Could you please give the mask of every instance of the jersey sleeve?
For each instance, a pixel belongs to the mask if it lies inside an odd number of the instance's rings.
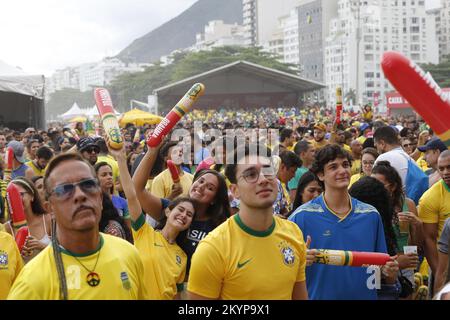
[[[18,278],[16,280],[11,289],[7,298],[7,300],[41,300],[44,298],[41,296],[29,285],[29,281],[27,281],[26,277],[22,276],[22,274],[20,274]]]
[[[433,224],[437,224],[439,221],[439,212],[438,208],[435,207],[436,202],[434,201],[433,200],[432,193],[426,192],[419,201],[419,205],[418,210],[419,217],[424,223]]]
[[[438,249],[441,253],[448,254],[450,233],[450,218],[448,218],[445,222],[441,235],[438,241]]]
[[[212,299],[216,299],[220,297],[221,289],[225,273],[225,263],[219,251],[209,243],[203,240],[198,246],[192,258],[188,284],[188,291],[201,296]]]
[[[295,226],[298,230],[298,238],[300,243],[299,244],[299,262],[300,260],[299,269],[297,275],[296,282],[301,282],[306,281],[305,268],[306,270],[306,245],[304,241],[304,237],[302,231],[297,227],[299,226]]]
[[[134,239],[137,240],[145,236],[146,233],[150,233],[150,234],[154,232],[154,229],[148,224],[146,222],[144,213],[142,213],[136,221],[131,221],[132,229],[132,234]]]
[[[151,189],[151,193],[155,196],[161,198],[162,198],[166,197],[164,189],[164,180],[161,175],[158,175],[153,181]]]

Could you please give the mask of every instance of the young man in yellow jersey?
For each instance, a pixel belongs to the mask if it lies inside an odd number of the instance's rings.
[[[0,231],[0,300],[4,300],[8,295],[9,291],[23,266],[23,261],[15,241],[13,237],[9,234],[5,232]]]
[[[99,223],[102,213],[102,194],[93,169],[78,153],[66,153],[58,156],[49,163],[44,180],[48,200],[47,205],[48,212],[53,212],[55,217],[52,230],[52,246],[49,246],[25,266],[15,282],[9,294],[8,299],[19,300],[55,300],[60,299],[69,300],[101,300],[105,299],[116,300],[143,299],[148,297],[142,281],[143,265],[136,248],[123,239],[99,233]]]
[[[431,188],[424,193],[420,199],[418,208],[419,218],[423,221],[424,243],[424,249],[427,260],[433,274],[437,276],[438,253],[437,248],[437,243],[442,231],[446,219],[450,217],[450,150],[446,150],[439,155],[437,168],[439,173],[442,178],[439,182],[435,183]]]
[[[53,158],[54,154],[52,150],[49,147],[45,146],[41,146],[36,152],[36,157],[35,159],[25,163],[25,164],[30,168],[26,170],[31,170],[32,172],[32,176],[44,176],[46,167],[50,160]]]
[[[237,149],[233,164],[228,164],[225,173],[231,183],[230,189],[234,197],[240,199],[240,212],[231,217],[202,240],[193,255],[188,284],[188,295],[190,299],[254,300],[259,299],[308,299],[305,282],[306,248],[301,230],[294,224],[273,215],[272,206],[277,194],[277,182],[275,173],[269,157],[270,151],[264,148],[259,149],[258,145],[252,145],[257,151],[242,147]]]

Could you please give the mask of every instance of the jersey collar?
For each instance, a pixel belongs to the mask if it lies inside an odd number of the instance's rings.
[[[272,233],[275,228],[275,219],[273,219],[273,222],[271,226],[265,231],[257,231],[252,229],[244,224],[239,215],[240,214],[235,214],[234,216],[234,220],[243,231],[253,236],[258,237],[266,237],[272,234]]]

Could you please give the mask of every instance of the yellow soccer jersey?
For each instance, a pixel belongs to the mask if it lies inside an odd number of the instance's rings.
[[[134,244],[138,250],[144,265],[144,285],[146,286],[150,299],[159,300],[166,300],[173,299],[179,290],[181,291],[185,277],[186,269],[187,257],[183,250],[176,244],[169,244],[160,232],[155,231],[152,227],[145,223],[145,216],[142,214],[137,221],[132,224],[133,230]]]
[[[237,213],[210,233],[199,244],[193,256],[188,284],[188,291],[198,295],[213,299],[240,300],[252,300],[267,299],[284,300],[291,299],[295,283],[305,281],[306,249],[301,230],[292,222],[276,217],[271,228],[265,232],[257,232],[244,225]]]
[[[321,148],[322,148],[329,144],[329,141],[325,139],[324,138],[321,142],[317,142],[314,140],[311,141],[311,142],[316,150],[317,153]]]
[[[5,232],[0,232],[0,300],[6,299],[15,279],[16,279],[23,266],[23,261],[15,241],[13,237],[9,234]]]
[[[352,161],[351,174],[353,175],[357,174],[361,172],[361,159],[355,159]]]
[[[173,182],[169,169],[166,169],[154,178],[151,189],[151,193],[157,197],[163,198],[167,198],[171,194]],[[186,172],[180,176],[180,183],[182,187],[183,191],[180,196],[188,196],[189,188],[191,187],[193,180],[193,175]]]
[[[101,239],[98,249],[86,256],[79,256],[75,257],[65,249],[61,251],[67,283],[69,300],[125,300],[144,299],[148,298],[143,282],[143,265],[136,248],[126,241],[119,238],[105,234],[101,234]],[[8,299],[13,300],[60,300],[59,280],[53,253],[52,245],[48,247],[27,264],[19,275],[10,292]],[[97,286],[90,286],[87,282],[99,281]],[[98,277],[89,273],[85,267],[96,273]]]
[[[25,163],[27,166],[33,170],[34,176],[44,176],[45,174],[46,168],[42,169],[38,168],[33,162],[34,161],[30,161]]]
[[[429,189],[423,194],[419,201],[419,205],[418,210],[419,218],[425,223],[438,224],[438,239],[440,236],[446,219],[450,217],[450,187],[446,185],[444,181],[440,179],[440,181],[436,183]]]

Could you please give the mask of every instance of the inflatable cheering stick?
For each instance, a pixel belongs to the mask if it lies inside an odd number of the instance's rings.
[[[13,167],[14,153],[13,149],[10,147],[8,147],[6,153],[5,161],[6,163],[6,167],[4,173],[4,178],[5,182],[9,183],[11,180],[11,175]]]
[[[386,77],[398,91],[413,107],[424,119],[431,127],[438,136],[447,146],[450,150],[450,102],[446,95],[430,76],[427,75],[420,67],[400,53],[391,51],[383,54],[382,62],[381,64]]]
[[[174,183],[178,183],[180,182],[179,173],[177,167],[172,160],[167,160],[167,168],[169,169],[172,179]]]
[[[109,91],[103,88],[96,88],[94,92],[97,108],[102,119],[103,128],[109,139],[109,146],[113,149],[117,150],[121,149],[123,145],[123,141],[118,122],[113,106]]]
[[[27,226],[22,226],[17,232],[15,238],[19,251],[20,253],[22,250],[24,245],[29,234],[29,230]]]
[[[156,128],[151,136],[147,139],[147,145],[150,147],[155,147],[160,144],[162,140],[178,122],[192,107],[195,101],[204,93],[205,87],[202,83],[195,83],[192,87],[183,97],[177,104],[167,115]]]
[[[343,105],[342,104],[342,90],[339,86],[336,90],[336,124],[340,124],[341,122],[341,118]]]
[[[384,253],[362,252],[353,251],[333,250],[319,249],[316,255],[315,263],[326,264],[340,266],[350,266],[359,267],[371,265],[377,265],[381,266],[386,264],[390,260],[390,256]]]
[[[26,225],[26,219],[25,212],[22,201],[22,198],[18,188],[14,183],[9,183],[9,184],[6,190],[7,194],[7,198],[9,213],[11,217],[13,226],[17,228]]]

